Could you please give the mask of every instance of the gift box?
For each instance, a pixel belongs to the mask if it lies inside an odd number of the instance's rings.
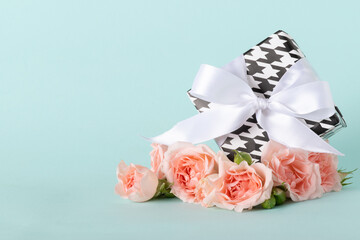
[[[248,83],[255,94],[259,97],[269,98],[274,88],[285,72],[299,60],[305,56],[296,43],[286,32],[279,30],[243,54],[247,69],[247,77]],[[255,161],[259,161],[261,157],[261,153],[265,144],[269,141],[268,133],[262,129],[257,122],[255,114],[238,129],[230,133],[215,139],[220,148],[227,154],[228,158],[232,160],[234,156],[234,150],[236,150],[249,153]],[[319,122],[301,119],[310,129],[323,138],[326,139],[334,134],[340,129],[347,126],[338,108],[335,105],[336,113],[332,116]],[[216,103],[209,102],[195,97],[191,95],[189,89],[188,95],[198,111],[203,112],[216,107]],[[226,69],[227,65],[222,68]]]

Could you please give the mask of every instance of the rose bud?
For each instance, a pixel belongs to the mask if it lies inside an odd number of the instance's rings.
[[[276,201],[276,205],[278,205],[283,204],[286,200],[286,194],[284,190],[278,187],[275,187],[272,192],[273,195]]]
[[[137,202],[143,202],[151,199],[155,194],[157,189],[158,183],[158,179],[155,173],[149,169],[145,167],[138,165],[130,164],[128,167],[123,160],[118,164],[117,173],[118,183],[115,187],[115,192],[124,198]]]

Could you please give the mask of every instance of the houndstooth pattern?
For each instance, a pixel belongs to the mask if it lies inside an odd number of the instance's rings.
[[[269,98],[275,86],[288,69],[296,63],[300,59],[305,57],[293,39],[286,33],[282,31],[278,31],[243,54],[247,69],[247,74],[249,85],[257,96],[261,97]],[[221,142],[217,141],[219,145],[229,158],[233,159],[235,149],[239,151],[248,152],[256,162],[260,160],[264,146],[269,140],[267,133],[257,123],[255,115],[253,115],[237,130],[223,137]],[[316,122],[303,120],[306,125],[319,135],[322,135],[333,130],[340,122],[341,115],[340,113],[320,122]],[[188,91],[189,97],[199,112],[203,112],[217,106],[217,104],[205,101],[201,99],[191,96]]]

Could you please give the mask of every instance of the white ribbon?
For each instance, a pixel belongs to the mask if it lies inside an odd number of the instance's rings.
[[[216,103],[215,107],[180,122],[168,131],[149,140],[159,143],[169,145],[179,141],[190,142],[194,144],[217,138],[235,131],[245,123],[247,119],[255,113],[258,123],[268,134],[269,138],[290,147],[304,149],[309,151],[331,153],[338,155],[343,155],[311,130],[299,119],[306,119],[314,121],[320,121],[331,116],[335,113],[334,105],[328,83],[323,81],[319,81],[315,73],[305,58],[298,61],[285,73],[273,90],[272,95],[268,99],[257,97],[247,83],[245,62],[242,56],[221,69],[205,64],[201,65],[193,84],[190,94],[205,101]]]

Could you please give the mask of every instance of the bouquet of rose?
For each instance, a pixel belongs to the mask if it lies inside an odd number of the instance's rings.
[[[302,201],[321,197],[326,192],[339,191],[349,178],[350,172],[337,170],[338,160],[337,156],[343,154],[327,143],[327,139],[340,129],[347,126],[339,110],[334,104],[328,83],[320,80],[293,39],[286,32],[278,31],[228,64],[220,68],[204,64],[200,68],[195,78],[192,88],[187,93],[200,113],[194,116],[179,122],[168,131],[151,139],[153,150],[151,154],[151,170],[139,165],[126,165],[123,161],[118,165],[117,175],[119,182],[116,187],[116,191],[120,196],[139,202],[162,196],[169,197],[176,196],[185,202],[198,203],[206,207],[214,206],[241,211],[261,204],[265,208],[271,208],[284,202],[288,198],[294,201]],[[193,145],[214,139],[221,149],[217,154],[205,145]]]
[[[117,171],[118,182],[115,188],[116,193],[135,202],[143,202],[158,197],[177,197],[185,202],[200,204],[205,207],[218,207],[240,212],[245,209],[250,209],[258,205],[268,209],[285,202],[288,198],[294,201],[302,201],[321,197],[324,193],[332,191],[340,191],[343,185],[347,185],[348,175],[353,173],[337,170],[338,162],[337,156],[333,154],[309,152],[301,149],[292,149],[271,140],[265,148],[261,162],[254,162],[248,153],[236,151],[234,161],[230,161],[222,151],[216,153],[207,146],[202,144],[196,146],[190,143],[178,142],[168,146],[154,143],[151,145],[153,149],[150,154],[151,162],[151,169],[138,165],[131,164],[127,166],[122,160],[118,166]]]

